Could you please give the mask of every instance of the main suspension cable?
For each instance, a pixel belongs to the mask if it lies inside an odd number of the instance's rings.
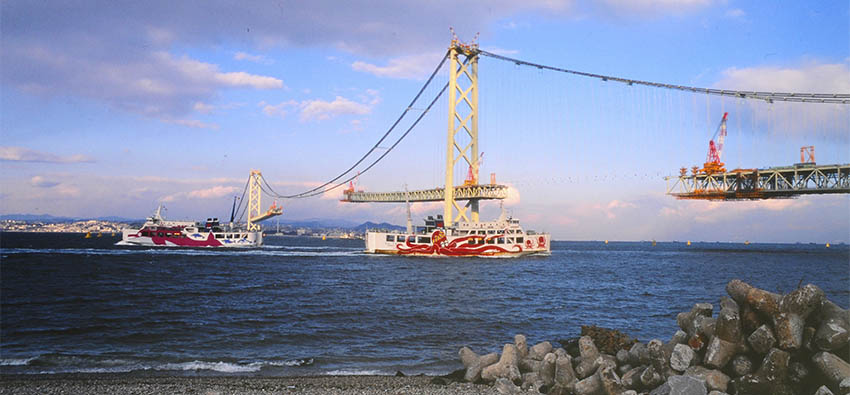
[[[396,127],[413,107],[423,93],[443,66],[448,57],[449,51],[447,51],[442,58],[440,62],[420,90],[398,118],[377,142],[374,146],[349,168],[334,178],[312,189],[300,193],[289,195],[284,195],[277,193],[266,181],[266,185],[271,192],[273,197],[285,199],[294,198],[298,198],[314,196],[325,192],[323,188],[335,182],[349,173],[364,161],[368,156],[372,154]],[[355,177],[350,178],[342,183],[347,182]],[[386,153],[380,157],[382,158],[387,154]],[[321,190],[318,194],[314,192]]]
[[[584,72],[539,64],[492,53],[484,50],[477,50],[481,55],[521,65],[598,79],[604,81],[614,81],[624,83],[628,85],[641,85],[667,89],[700,93],[710,95],[728,96],[738,98],[763,100],[769,103],[776,101],[818,103],[850,104],[850,93],[794,93],[772,92],[744,91],[694,87],[636,80]]]
[[[364,174],[373,167],[394,149],[414,128],[420,121],[430,110],[447,89],[449,85],[447,82],[440,91],[429,104],[421,113],[406,131],[389,147],[385,151],[382,155],[377,158],[368,166],[354,175],[331,187],[312,192],[298,195],[298,198],[305,198],[320,195],[344,185],[360,175]],[[267,187],[271,188],[266,180],[263,177],[263,182]],[[329,185],[329,183],[324,185],[325,186]]]

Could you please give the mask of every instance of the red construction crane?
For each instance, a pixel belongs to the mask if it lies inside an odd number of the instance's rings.
[[[725,165],[721,160],[723,147],[726,135],[727,135],[726,124],[728,112],[725,112],[719,125],[714,135],[709,143],[709,149],[707,159],[701,172],[707,174],[722,173],[726,172]],[[715,138],[717,138],[717,143],[715,144]]]

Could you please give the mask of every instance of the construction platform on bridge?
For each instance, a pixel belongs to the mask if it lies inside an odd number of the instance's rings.
[[[790,198],[807,194],[821,194],[850,193],[850,164],[816,165],[812,163],[803,163],[792,166],[761,169],[738,169],[726,172],[710,174],[700,173],[675,177],[664,177],[668,182],[667,194],[680,199],[713,200],[752,200],[782,198]],[[671,186],[670,180],[675,180]]]
[[[435,188],[434,189],[407,191],[383,192],[345,191],[343,201],[356,203],[375,202],[402,203],[409,202],[424,202],[443,201],[445,198],[445,188]],[[487,199],[503,199],[507,198],[509,188],[505,185],[493,184],[485,184],[483,185],[469,185],[455,186],[453,189],[454,200]]]

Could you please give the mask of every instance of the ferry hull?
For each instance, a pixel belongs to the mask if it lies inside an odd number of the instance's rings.
[[[258,247],[262,245],[263,239],[262,232],[229,232],[215,233],[211,232],[203,234],[199,233],[189,234],[183,232],[177,236],[173,235],[153,236],[144,236],[140,230],[136,229],[124,229],[122,232],[122,239],[117,245],[161,247],[210,247],[243,248]]]

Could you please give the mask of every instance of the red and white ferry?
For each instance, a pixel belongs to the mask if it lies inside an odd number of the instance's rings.
[[[489,222],[458,222],[451,226],[445,226],[442,214],[435,217],[429,216],[425,221],[425,227],[417,227],[414,232],[385,232],[367,231],[366,236],[366,253],[420,256],[439,257],[479,256],[484,257],[515,257],[529,255],[550,255],[551,241],[549,234],[523,230],[518,219],[506,218],[503,214],[498,220]]]
[[[162,205],[160,205],[152,216],[138,229],[122,229],[122,239],[116,245],[155,246],[201,247],[257,247],[262,245],[263,235],[261,230],[251,231],[231,224],[222,226],[217,218],[208,218],[205,222],[175,221],[166,220],[162,215]]]

